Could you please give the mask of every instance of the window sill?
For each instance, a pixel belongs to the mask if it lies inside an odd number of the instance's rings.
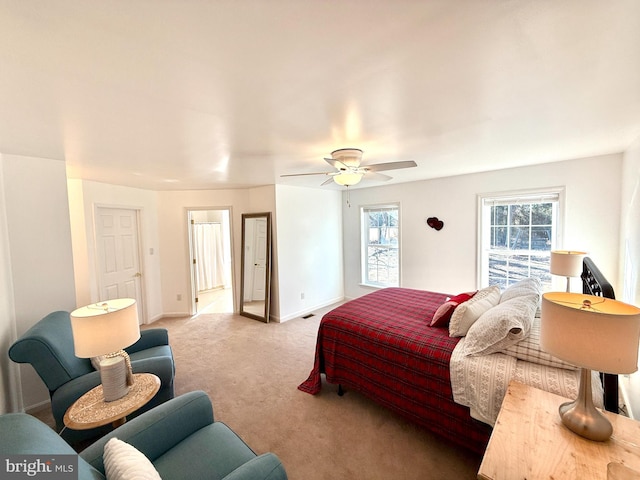
[[[361,287],[373,289],[378,289],[376,290],[387,288],[398,288],[398,285],[381,285],[375,284],[359,283],[360,288]]]

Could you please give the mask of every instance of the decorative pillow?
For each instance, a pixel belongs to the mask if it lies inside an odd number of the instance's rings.
[[[161,480],[161,478],[150,460],[133,446],[114,437],[105,444],[104,449],[103,459],[105,470],[105,475],[107,480]]]
[[[578,370],[578,367],[551,355],[540,348],[540,318],[536,316],[533,321],[532,327],[528,336],[519,342],[504,349],[500,352],[518,359],[542,365],[570,370]]]
[[[434,314],[430,324],[430,326],[437,327],[443,327],[448,325],[452,314],[456,307],[472,298],[477,292],[477,291],[460,294],[450,298],[438,308]]]
[[[529,335],[539,300],[539,295],[529,295],[527,296],[520,296],[499,304],[484,313],[469,329],[467,333],[464,348],[465,355],[483,355],[501,351],[525,338]]]
[[[505,302],[513,298],[526,295],[536,295],[540,296],[542,292],[542,288],[538,278],[528,277],[515,283],[506,288],[504,292],[501,293],[500,303]]]
[[[500,290],[498,286],[491,286],[480,290],[469,300],[457,306],[452,314],[449,325],[449,335],[452,337],[460,337],[465,335],[473,323],[485,312],[499,303],[500,297]]]

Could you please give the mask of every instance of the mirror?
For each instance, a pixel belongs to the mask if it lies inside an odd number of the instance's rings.
[[[242,238],[241,243],[242,247],[241,262],[241,290],[240,315],[269,323],[270,298],[271,256],[271,212],[264,213],[242,214]]]

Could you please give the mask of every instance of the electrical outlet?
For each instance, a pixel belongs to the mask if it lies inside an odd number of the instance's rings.
[[[304,300],[305,296],[305,294],[303,293],[300,294],[300,299],[303,300]]]
[[[181,294],[177,294],[177,301],[182,301],[182,296]]]

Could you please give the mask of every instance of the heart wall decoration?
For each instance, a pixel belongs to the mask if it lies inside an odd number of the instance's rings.
[[[444,224],[444,222],[436,217],[430,217],[428,218],[427,218],[426,222],[429,227],[433,228],[437,231],[439,231],[443,228]]]

